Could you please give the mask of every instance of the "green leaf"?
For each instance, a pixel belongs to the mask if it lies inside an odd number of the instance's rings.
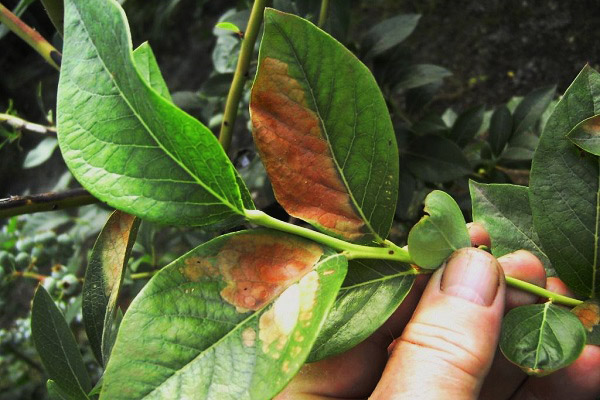
[[[343,281],[347,266],[345,257],[308,240],[274,231],[256,230],[239,232],[219,237],[196,248],[166,267],[153,277],[131,304],[125,315],[105,373],[101,399],[199,398],[232,399],[238,400],[271,398],[281,390],[304,363]],[[140,340],[141,328],[145,336]]]
[[[58,145],[57,139],[52,137],[47,137],[42,140],[35,148],[28,152],[23,164],[23,169],[28,169],[36,167],[42,164],[48,160],[52,155],[54,151]]]
[[[415,272],[410,265],[380,260],[352,260],[349,264],[348,272],[334,305],[328,315],[323,327],[309,356],[308,362],[312,362],[345,352],[363,341],[379,328],[401,304],[412,287],[415,277]]]
[[[599,179],[600,166],[598,157],[582,152],[566,136],[578,123],[600,112],[600,75],[590,67],[586,66],[571,85],[557,105],[542,135],[532,163],[530,182],[530,201],[532,209],[534,225],[543,247],[558,275],[575,293],[587,297],[597,297],[600,293],[600,283],[598,242],[600,222]]]
[[[418,64],[409,66],[400,71],[398,80],[394,87],[397,89],[410,89],[426,85],[452,75],[450,71],[440,66],[429,64]]]
[[[260,51],[258,72],[252,89],[250,106],[255,142],[272,184],[276,198],[289,214],[304,220],[332,235],[359,242],[382,241],[387,236],[392,222],[398,187],[398,155],[394,132],[385,101],[370,71],[350,52],[334,39],[304,19],[267,8],[265,12],[265,29]]]
[[[600,156],[600,116],[596,115],[583,121],[578,124],[569,132],[567,136],[572,142],[585,151],[597,156]]]
[[[48,375],[62,390],[68,396],[78,399],[87,399],[87,393],[91,388],[91,383],[74,337],[61,312],[41,284],[37,289],[33,298],[31,314],[31,331],[34,344]]]
[[[492,253],[496,258],[521,249],[529,250],[541,260],[549,276],[554,276],[555,272],[547,256],[541,247],[538,235],[534,229],[529,198],[529,191],[527,187],[507,184],[481,184],[470,180],[469,185],[472,201],[473,221],[482,224],[486,229],[490,236],[492,244]]]
[[[366,33],[361,46],[368,56],[376,56],[394,47],[402,42],[413,32],[417,25],[421,16],[418,14],[403,14],[385,20],[375,25]]]
[[[597,299],[590,299],[572,309],[571,312],[578,318],[585,328],[587,335],[587,344],[600,345],[600,301]]]
[[[586,341],[586,331],[575,315],[563,308],[548,302],[544,304],[537,304],[519,307],[512,310],[506,315],[503,321],[500,342],[500,349],[507,358],[531,375],[543,376],[568,365],[575,361],[583,349]]]
[[[46,383],[46,386],[48,394],[48,398],[51,400],[72,400],[81,399],[85,397],[73,397],[64,392],[54,381],[49,379]]]
[[[534,90],[526,96],[518,105],[514,111],[513,116],[513,136],[515,137],[520,135],[530,129],[539,119],[550,104],[556,92],[556,85],[538,88]]]
[[[485,106],[476,106],[467,110],[458,116],[453,126],[449,137],[456,142],[461,147],[465,145],[479,132],[484,120]]]
[[[243,209],[241,196],[233,167],[213,134],[198,121],[181,111],[148,86],[134,65],[129,32],[122,9],[114,0],[66,0],[65,5],[65,21],[64,56],[59,84],[58,103],[58,139],[65,161],[79,182],[95,196],[116,208],[156,222],[184,225],[206,225],[221,221],[241,220]]]
[[[428,182],[437,183],[449,182],[463,176],[470,174],[472,170],[470,163],[456,143],[443,137],[435,135],[427,135],[416,139],[410,144],[409,150],[405,154],[405,160],[410,171],[418,178]]]
[[[512,115],[506,106],[502,105],[496,109],[492,115],[490,123],[488,141],[494,155],[499,156],[505,148],[507,143],[510,138],[512,131]]]
[[[452,197],[446,193],[435,189],[425,199],[425,206],[424,211],[430,215],[423,216],[419,222],[413,226],[408,235],[408,250],[413,261],[420,267],[428,269],[434,269],[440,266],[444,260],[457,250],[471,245],[470,239],[462,212]]]
[[[117,301],[129,255],[136,238],[140,220],[133,216],[116,210],[109,218],[95,243],[86,271],[82,295],[83,301],[82,308],[83,320],[92,351],[101,365],[105,365],[108,360],[113,343],[111,335],[117,311]]]
[[[173,102],[167,86],[162,75],[154,54],[148,42],[144,42],[137,48],[133,52],[134,63],[141,77],[148,83],[150,87],[158,92],[162,97],[171,102]]]
[[[230,22],[227,22],[223,21],[225,22],[219,22],[214,26],[217,28],[236,33],[241,33],[241,31],[239,27],[235,24]]]
[[[528,161],[532,159],[539,142],[539,137],[532,133],[527,132],[511,139],[506,150],[502,153],[501,158],[502,160],[523,161]]]

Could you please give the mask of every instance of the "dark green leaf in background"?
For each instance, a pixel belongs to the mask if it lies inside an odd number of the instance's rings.
[[[597,156],[600,156],[600,116],[596,115],[583,121],[577,125],[569,132],[568,137],[572,142],[585,151]]]
[[[331,310],[312,350],[308,361],[312,362],[344,352],[357,345],[368,337],[387,320],[403,301],[410,290],[415,278],[415,273],[410,265],[380,260],[351,260],[348,269],[348,273],[334,305]]]
[[[166,267],[153,277],[131,304],[124,318],[105,373],[101,399],[206,398],[239,400],[273,398],[295,374],[304,362],[334,301],[346,274],[347,264],[345,257],[305,239],[271,230],[240,231],[219,237],[196,248]]]
[[[119,209],[156,222],[184,225],[204,225],[225,221],[239,221],[244,208],[234,169],[212,132],[196,120],[175,107],[171,103],[149,87],[134,65],[129,31],[121,8],[114,0],[66,0],[65,5],[65,25],[64,54],[58,93],[58,137],[62,152],[67,164],[79,182],[98,198]]]
[[[541,247],[538,236],[534,229],[529,198],[529,191],[527,187],[507,184],[482,184],[470,180],[469,186],[471,195],[473,214],[473,221],[480,223],[485,227],[491,238],[492,248],[492,253],[496,258],[521,249],[529,250],[541,260],[549,276],[554,276],[555,272],[548,258]]]
[[[368,56],[376,56],[394,47],[402,42],[413,32],[417,25],[421,16],[418,14],[403,14],[385,20],[375,25],[365,34],[361,47]]]
[[[561,307],[548,302],[544,304],[537,304],[519,307],[512,310],[506,315],[503,321],[500,342],[500,349],[507,358],[531,375],[543,376],[572,363],[580,354],[586,342],[586,333],[584,327],[573,313]]]
[[[405,154],[405,158],[408,168],[416,177],[428,182],[437,183],[441,183],[451,181],[471,173],[472,169],[470,164],[460,148],[452,141],[443,137],[435,135],[428,135],[415,139],[410,145],[409,149]]]
[[[535,151],[539,142],[539,137],[533,133],[525,132],[518,136],[512,138],[509,142],[508,146],[502,154],[501,156],[502,160],[513,161],[528,161],[532,159]]]
[[[513,137],[516,137],[520,135],[533,127],[533,126],[539,119],[550,104],[555,95],[556,89],[556,85],[538,88],[534,90],[523,99],[516,108],[513,113]]]
[[[64,392],[54,381],[49,379],[46,383],[46,387],[48,394],[48,398],[51,400],[75,400],[79,398],[73,397]],[[85,397],[79,397],[81,399]]]
[[[600,294],[599,235],[600,218],[599,207],[599,158],[590,154],[583,152],[565,136],[583,120],[600,113],[600,75],[587,65],[571,85],[557,105],[542,135],[532,163],[530,183],[530,196],[534,225],[544,249],[559,277],[577,294],[588,297],[596,297]]]
[[[450,71],[440,66],[429,64],[415,64],[417,65],[412,65],[405,68],[399,72],[399,78],[395,86],[396,89],[410,89],[426,85],[452,75]]]
[[[91,388],[91,383],[73,334],[60,311],[42,285],[37,288],[32,304],[31,317],[31,328],[33,341],[42,362],[48,375],[62,390],[65,394],[75,399],[87,399],[87,394]]]
[[[476,106],[467,110],[458,116],[453,126],[449,137],[456,142],[460,146],[466,145],[479,131],[482,126],[484,120],[485,106]]]
[[[427,214],[410,230],[408,238],[408,250],[413,261],[421,268],[434,269],[440,266],[444,260],[457,250],[464,247],[469,247],[471,243],[463,215],[459,207],[451,196],[444,192],[435,190],[426,197],[424,210]]]
[[[506,106],[502,105],[496,109],[492,115],[489,130],[489,137],[488,141],[492,150],[493,154],[497,157],[501,154],[510,138],[512,131],[512,115]]]
[[[113,342],[111,335],[117,310],[117,301],[129,255],[136,238],[140,220],[133,216],[116,210],[109,218],[95,243],[86,271],[82,294],[83,300],[82,309],[83,319],[90,345],[95,356],[101,365],[105,365],[108,360]]]

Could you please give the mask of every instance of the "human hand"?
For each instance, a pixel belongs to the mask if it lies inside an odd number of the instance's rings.
[[[514,307],[535,302],[539,299],[528,293],[505,287],[503,274],[530,282],[561,294],[569,294],[567,287],[557,278],[547,278],[539,260],[529,252],[519,251],[496,259],[482,250],[471,248],[456,251],[443,267],[430,277],[420,276],[402,305],[382,327],[366,340],[346,353],[305,366],[284,391],[275,399],[280,400],[356,399],[370,397],[376,399],[536,399],[594,399],[600,395],[600,346],[587,346],[579,358],[568,367],[542,378],[529,377],[506,359],[496,348],[503,314]],[[472,245],[490,245],[489,236],[481,226],[472,223],[469,227]]]

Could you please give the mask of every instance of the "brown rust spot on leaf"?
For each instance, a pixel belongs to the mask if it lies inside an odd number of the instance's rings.
[[[256,337],[256,332],[253,328],[249,327],[242,332],[242,342],[245,347],[252,347],[255,345]]]
[[[253,87],[251,101],[251,115],[254,128],[253,133],[255,141],[268,174],[278,201],[289,214],[320,226],[337,235],[349,240],[356,240],[364,235],[365,224],[351,202],[350,196],[342,180],[323,132],[319,116],[309,107],[305,90],[298,81],[289,76],[287,64],[275,59],[267,57],[261,61],[260,69]]]
[[[202,278],[207,277],[211,278],[219,275],[219,271],[217,269],[210,260],[205,258],[199,257],[188,257],[184,262],[184,266],[181,270],[182,274],[189,280],[193,282],[199,282]]]
[[[589,300],[578,306],[571,311],[577,316],[584,326],[588,332],[592,332],[592,331],[596,325],[600,324],[600,305],[597,301],[593,300]]]

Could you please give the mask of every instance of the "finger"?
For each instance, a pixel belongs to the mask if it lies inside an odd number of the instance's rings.
[[[542,287],[546,287],[546,273],[542,263],[534,254],[524,250],[520,250],[503,256],[498,259],[503,269],[506,276],[510,276],[536,285]],[[506,313],[513,308],[524,305],[537,303],[539,297],[532,294],[518,289],[507,287],[506,296]]]
[[[488,233],[482,225],[476,222],[472,222],[467,224],[467,228],[469,232],[470,237],[472,246],[477,247],[481,245],[487,246],[489,249],[491,246],[491,239]]]
[[[576,399],[578,400],[597,399],[600,395],[600,347],[591,345],[587,345],[578,359],[570,366],[553,373],[545,377],[539,378],[530,377],[519,390],[513,399],[517,400],[535,400],[539,399],[550,400]]]
[[[500,266],[494,257],[484,251],[473,248],[465,248],[454,253],[443,267],[432,276],[412,317],[405,329],[385,368],[382,378],[373,394],[373,399],[398,399],[411,398],[428,399],[451,398],[464,399],[475,398],[488,371],[496,348],[504,305],[504,281]]]
[[[571,297],[575,297],[574,293],[573,293],[561,279],[557,277],[547,277],[546,289],[547,289],[555,293]],[[544,302],[548,299],[540,299],[540,301]]]

